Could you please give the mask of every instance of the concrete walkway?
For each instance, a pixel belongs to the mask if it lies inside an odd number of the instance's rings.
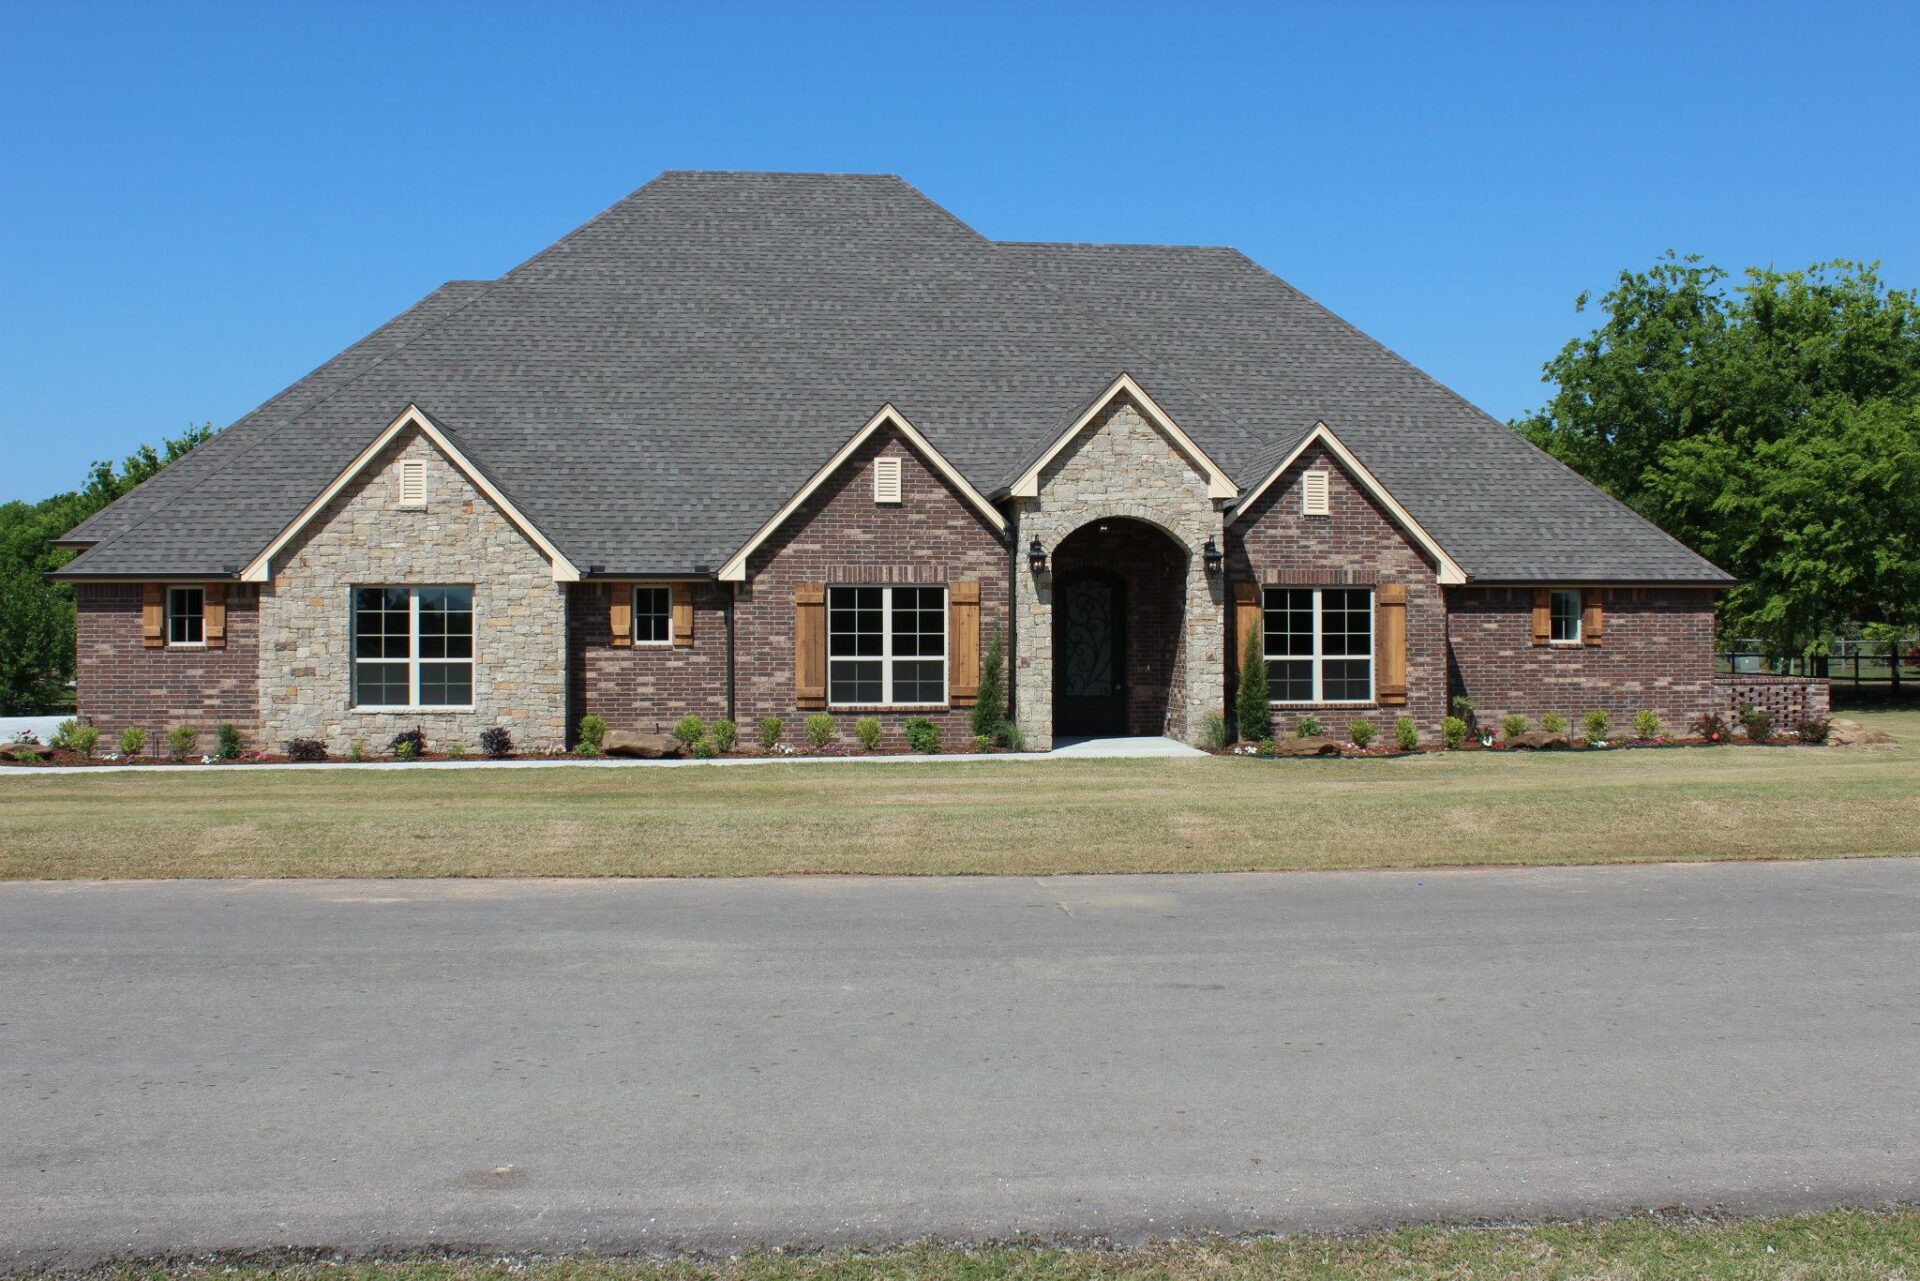
[[[1686,1205],[1755,1213],[1920,1199],[1920,860],[1482,871],[1059,878],[45,883],[0,885],[0,1269],[219,1248],[444,1246],[515,1252],[836,1243],[1352,1228],[1438,1218],[1539,1218]]]
[[[211,766],[199,763],[105,764],[89,766],[0,766],[0,778],[101,774],[115,772],[157,772],[272,769],[281,770],[401,770],[633,768],[692,768],[714,766],[901,764],[939,762],[1004,762],[1161,757],[1204,758],[1206,752],[1168,738],[1127,737],[1065,740],[1052,753],[1020,752],[977,754],[723,757],[712,759],[644,760],[562,757],[492,761],[476,758],[411,762],[380,760],[357,762],[280,763],[239,766]]]

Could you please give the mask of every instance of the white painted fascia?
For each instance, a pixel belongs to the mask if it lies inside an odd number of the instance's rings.
[[[1258,503],[1260,499],[1310,447],[1318,443],[1326,448],[1355,482],[1389,513],[1392,517],[1438,565],[1438,583],[1445,585],[1460,585],[1468,581],[1465,572],[1459,565],[1338,438],[1323,420],[1316,423],[1306,436],[1234,507],[1229,519],[1229,525]]]
[[[799,490],[722,565],[716,577],[721,581],[745,581],[748,558],[882,427],[893,426],[926,462],[978,510],[1002,534],[1008,528],[1005,516],[976,488],[889,402],[884,405],[801,486]]]
[[[271,582],[273,560],[325,507],[374,462],[392,441],[410,427],[419,431],[550,560],[553,582],[579,582],[581,573],[535,525],[492,483],[416,405],[410,404],[293,519],[239,574],[240,581],[259,583]]]
[[[1124,396],[1133,400],[1154,427],[1167,437],[1195,468],[1206,477],[1209,499],[1234,499],[1240,491],[1229,477],[1129,374],[1122,373],[1078,418],[1056,438],[1042,454],[1008,489],[1009,496],[1019,498],[1037,498],[1041,473],[1102,412],[1118,398]]]

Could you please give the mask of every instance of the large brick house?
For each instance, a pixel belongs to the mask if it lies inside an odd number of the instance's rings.
[[[925,714],[963,744],[983,650],[999,632],[1009,652],[1014,716],[1035,748],[1075,734],[1201,735],[1207,714],[1229,707],[1238,653],[1260,618],[1279,725],[1309,711],[1340,733],[1352,718],[1411,716],[1430,737],[1458,693],[1490,714],[1651,710],[1680,725],[1713,705],[1712,606],[1729,577],[1345,322],[1230,248],[991,242],[893,176],[668,173],[496,280],[450,282],[68,534],[79,607],[79,709],[105,729],[233,722],[268,747],[296,736],[377,742],[417,724],[439,743],[503,724],[525,749],[561,746],[584,713],[647,732],[682,718],[877,714],[896,741],[907,717]]]

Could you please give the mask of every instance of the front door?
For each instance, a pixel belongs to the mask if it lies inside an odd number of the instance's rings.
[[[1055,592],[1055,733],[1059,738],[1124,734],[1127,730],[1124,649],[1124,585],[1118,577],[1100,569],[1083,569],[1063,575]]]

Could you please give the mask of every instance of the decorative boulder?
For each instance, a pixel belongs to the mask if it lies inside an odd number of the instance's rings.
[[[1835,747],[1867,749],[1897,747],[1897,739],[1883,731],[1869,728],[1854,720],[1836,717],[1830,723],[1828,743]]]
[[[1508,741],[1508,747],[1514,749],[1529,749],[1536,750],[1571,747],[1567,733],[1554,733],[1541,730],[1534,730],[1515,736]]]
[[[609,730],[602,743],[603,755],[643,759],[666,759],[677,758],[683,755],[682,743],[670,736],[657,734],[641,734],[627,731]]]
[[[1336,740],[1323,736],[1309,736],[1282,740],[1275,743],[1275,756],[1303,757],[1326,756],[1337,756],[1341,754],[1341,744]]]
[[[54,749],[38,743],[12,742],[0,745],[0,755],[18,762],[50,760],[54,758]]]

